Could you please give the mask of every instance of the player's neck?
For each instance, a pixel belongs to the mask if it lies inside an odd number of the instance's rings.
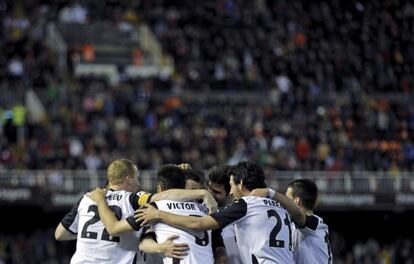
[[[126,188],[123,188],[123,186],[115,184],[108,184],[108,189],[111,189],[116,191],[120,190],[124,190]]]

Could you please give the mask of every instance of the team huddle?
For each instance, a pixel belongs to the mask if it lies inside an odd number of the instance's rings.
[[[296,180],[290,183],[285,195],[266,187],[265,176],[261,167],[253,163],[243,161],[233,166],[226,165],[216,166],[209,170],[207,182],[203,180],[203,172],[192,169],[188,164],[162,166],[157,173],[157,194],[150,194],[139,190],[139,171],[132,161],[125,159],[118,159],[111,163],[107,171],[108,184],[105,189],[97,189],[84,195],[65,216],[56,229],[55,236],[57,240],[66,240],[77,239],[76,250],[70,263],[163,263],[167,264],[260,263],[278,263],[282,264],[299,263],[332,264],[332,256],[329,241],[328,227],[319,216],[312,214],[319,194],[315,182],[305,179]]]

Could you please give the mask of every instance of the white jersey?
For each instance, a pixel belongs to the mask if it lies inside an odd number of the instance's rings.
[[[189,247],[188,255],[183,258],[182,260],[164,257],[164,264],[213,264],[214,262],[212,247],[211,231],[196,231],[179,229],[162,223],[158,223],[153,226],[158,244],[163,242],[170,237],[174,235],[179,235],[178,239],[174,240],[174,243],[186,243]],[[206,216],[207,208],[195,202],[180,202],[168,200],[164,200],[153,203],[160,210],[180,215],[193,216]]]
[[[295,262],[298,264],[332,264],[332,255],[329,240],[329,232],[328,227],[319,216],[311,215],[312,216],[307,216],[306,223],[304,228],[300,228],[292,224],[293,234],[294,256]]]
[[[227,207],[211,216],[218,222],[221,227],[234,223],[237,242],[243,263],[278,264],[294,264],[292,249],[293,251],[291,236],[291,224],[290,217],[286,209],[279,203],[270,199],[251,196],[246,196],[236,201]]]
[[[72,209],[63,219],[61,223],[68,231],[77,234],[77,241],[76,250],[71,260],[71,264],[82,263],[87,263],[127,264],[136,263],[139,237],[141,232],[130,232],[114,237],[110,236],[104,226],[100,219],[97,205],[91,199],[84,195]],[[118,219],[127,219],[128,223],[137,231],[140,230],[133,217],[134,211],[139,207],[140,203],[146,203],[149,199],[151,195],[141,192],[137,194],[124,191],[117,191],[109,190],[106,197],[109,206]]]
[[[224,243],[227,254],[228,260],[228,264],[242,264],[241,258],[237,243],[235,232],[235,228],[233,224],[230,224],[223,228],[221,235]]]

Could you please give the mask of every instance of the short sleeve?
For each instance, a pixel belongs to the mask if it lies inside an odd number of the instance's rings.
[[[319,219],[316,217],[312,215],[308,216],[306,216],[305,226],[310,229],[315,230],[317,229],[319,223]]]
[[[314,234],[318,227],[319,223],[319,219],[313,215],[309,215],[311,216],[306,216],[305,226],[303,227],[298,228],[298,231],[307,236]]]
[[[142,221],[140,222],[136,222],[135,219],[134,215],[136,214],[134,214],[126,218],[126,220],[133,229],[137,231],[140,230]],[[154,202],[149,203],[156,208],[158,209],[158,207],[156,203]],[[141,207],[140,205],[137,209]],[[136,210],[135,207],[134,209]]]
[[[141,206],[147,204],[150,200],[153,194],[145,192],[139,192],[137,193],[131,194],[129,198],[130,203],[133,209],[136,210]]]
[[[140,223],[137,223],[135,220],[134,215],[132,215],[128,217],[127,216],[126,220],[131,227],[136,231],[139,231],[141,227],[140,228]]]
[[[220,211],[211,215],[219,224],[221,228],[242,218],[247,214],[247,204],[243,199],[239,199],[227,207]]]
[[[70,212],[65,215],[61,222],[62,226],[70,232],[74,234],[78,233],[78,223],[79,219],[78,208],[83,196],[73,205],[73,206]]]
[[[143,231],[141,236],[141,240],[143,240],[145,238],[150,238],[157,242],[157,238],[155,232],[151,227],[147,226],[143,228]]]

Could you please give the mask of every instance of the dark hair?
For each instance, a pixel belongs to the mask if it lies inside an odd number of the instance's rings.
[[[257,188],[266,188],[264,172],[260,166],[252,162],[242,161],[236,165],[231,168],[230,174],[233,175],[233,178],[236,184],[240,183],[243,179],[243,185],[250,191]]]
[[[291,188],[292,188],[292,195],[294,198],[299,197],[301,202],[306,209],[310,210],[314,210],[316,203],[318,195],[318,190],[316,185],[314,181],[307,179],[299,179],[292,182],[287,186]]]
[[[206,182],[206,179],[203,171],[199,170],[191,169],[186,169],[188,170],[183,170],[185,177],[186,180],[192,180],[202,185],[203,186],[205,186]]]
[[[227,195],[229,194],[230,190],[230,186],[229,182],[230,178],[230,172],[231,166],[229,165],[219,165],[211,168],[208,173],[208,177],[209,181],[219,184],[223,185],[224,189],[225,190]]]
[[[158,184],[161,185],[164,190],[172,189],[173,188],[184,189],[185,187],[185,176],[183,170],[178,167],[174,165],[168,164],[169,165],[165,165],[160,168],[157,174],[158,180]]]

